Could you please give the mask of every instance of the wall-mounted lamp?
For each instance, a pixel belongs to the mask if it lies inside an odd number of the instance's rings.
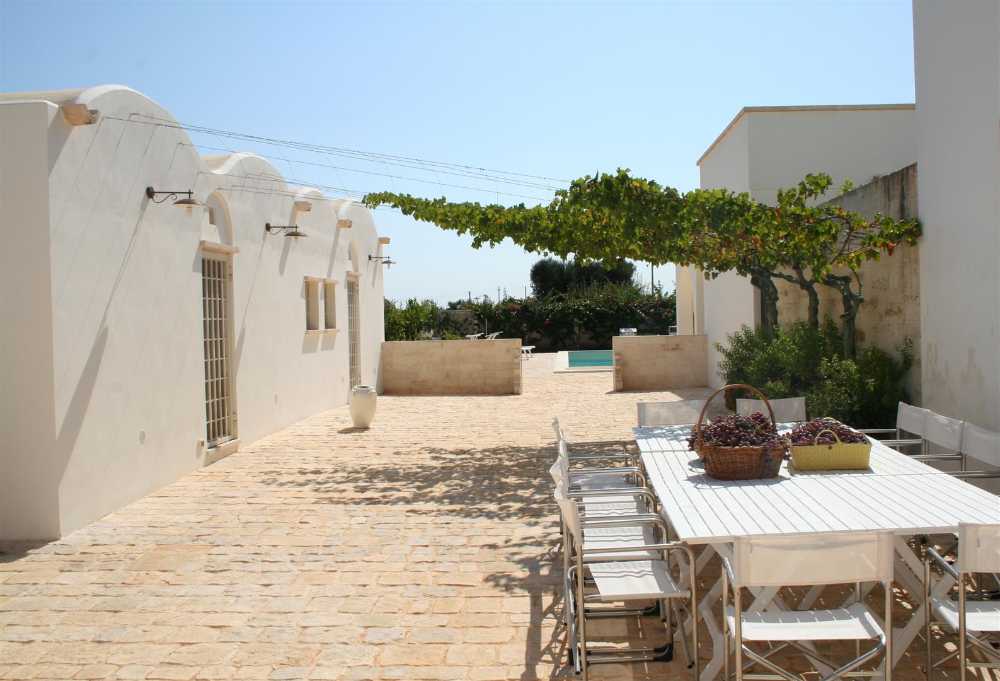
[[[171,198],[175,199],[172,205],[188,208],[198,207],[202,205],[200,202],[193,198],[193,191],[189,190],[185,191],[157,191],[152,186],[148,186],[145,190],[145,195],[154,203],[160,204]],[[183,194],[187,198],[180,198]],[[158,195],[163,198],[157,199]]]
[[[283,226],[266,223],[265,226],[265,232],[269,234],[280,231],[287,237],[298,238],[307,236],[305,233],[300,231],[297,225],[287,225]]]
[[[369,255],[368,258],[369,261],[377,261],[384,265],[388,268],[392,265],[398,263],[387,256]]]

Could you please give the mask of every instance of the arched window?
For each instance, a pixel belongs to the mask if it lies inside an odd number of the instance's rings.
[[[219,192],[214,192],[205,201],[206,210],[202,228],[202,237],[204,241],[234,246],[234,236],[227,203]]]

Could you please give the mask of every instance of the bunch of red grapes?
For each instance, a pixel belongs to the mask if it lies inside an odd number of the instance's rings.
[[[701,435],[704,442],[711,445],[729,447],[745,447],[770,445],[779,446],[783,443],[771,421],[763,413],[756,412],[749,416],[733,415],[715,417],[707,424],[701,425]],[[694,450],[696,446],[696,436],[693,432],[689,440],[689,449]]]
[[[830,432],[822,431],[833,431],[841,443],[862,443],[866,441],[865,435],[845,425],[833,418],[823,417],[799,424],[791,431],[790,436],[793,445],[833,444],[837,441]]]

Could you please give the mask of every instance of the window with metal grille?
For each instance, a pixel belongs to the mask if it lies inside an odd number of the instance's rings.
[[[348,277],[346,290],[348,302],[349,361],[350,369],[350,386],[353,388],[361,383],[360,361],[359,290],[357,278]]]
[[[204,355],[205,381],[206,437],[208,447],[213,447],[235,437],[231,399],[230,366],[230,335],[229,304],[230,287],[229,262],[203,253],[202,262]]]
[[[314,279],[307,278],[304,283],[305,290],[306,310],[306,330],[317,330],[320,328],[319,323],[319,316],[320,312],[319,303],[319,282]]]
[[[324,329],[329,330],[337,329],[336,320],[335,280],[326,280],[323,285],[324,311]]]

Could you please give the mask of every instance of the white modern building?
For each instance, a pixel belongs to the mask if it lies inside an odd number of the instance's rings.
[[[917,151],[920,216],[924,228],[920,257],[924,405],[943,414],[963,418],[984,427],[1000,431],[1000,4],[995,0],[965,0],[953,3],[918,0],[914,1],[914,23]]]
[[[748,107],[742,109],[698,160],[702,189],[725,188],[738,193],[747,191],[753,199],[765,203],[775,203],[778,189],[794,186],[807,174],[821,172],[829,174],[837,185],[849,178],[860,186],[877,176],[893,172],[915,162],[915,117],[913,104],[888,104],[884,105]],[[707,282],[700,273],[688,268],[677,268],[678,334],[706,334],[709,350],[710,381],[714,388],[723,383],[715,368],[720,358],[714,346],[745,325],[753,327],[760,322],[760,298],[747,278],[729,272]]]
[[[744,108],[699,160],[702,188],[725,187],[767,202],[775,200],[775,189],[797,183],[807,172],[826,171],[837,181],[850,177],[857,185],[916,163],[918,214],[924,230],[919,247],[919,360],[922,403],[933,410],[1000,431],[1000,140],[1000,4],[995,0],[948,2],[913,0],[916,105]],[[709,342],[709,372],[715,385],[720,383],[714,346],[743,325],[757,325],[760,305],[748,280],[730,273],[710,282],[689,268],[678,268],[678,324],[680,333],[705,333]]]
[[[195,469],[302,418],[345,403],[352,384],[376,384],[383,330],[383,269],[377,259],[388,239],[379,237],[370,211],[357,204],[286,184],[277,168],[250,153],[203,158],[169,112],[139,93],[120,85],[77,90],[0,95],[0,207],[5,235],[0,261],[2,327],[0,331],[0,405],[0,539],[43,539],[61,536]]]

